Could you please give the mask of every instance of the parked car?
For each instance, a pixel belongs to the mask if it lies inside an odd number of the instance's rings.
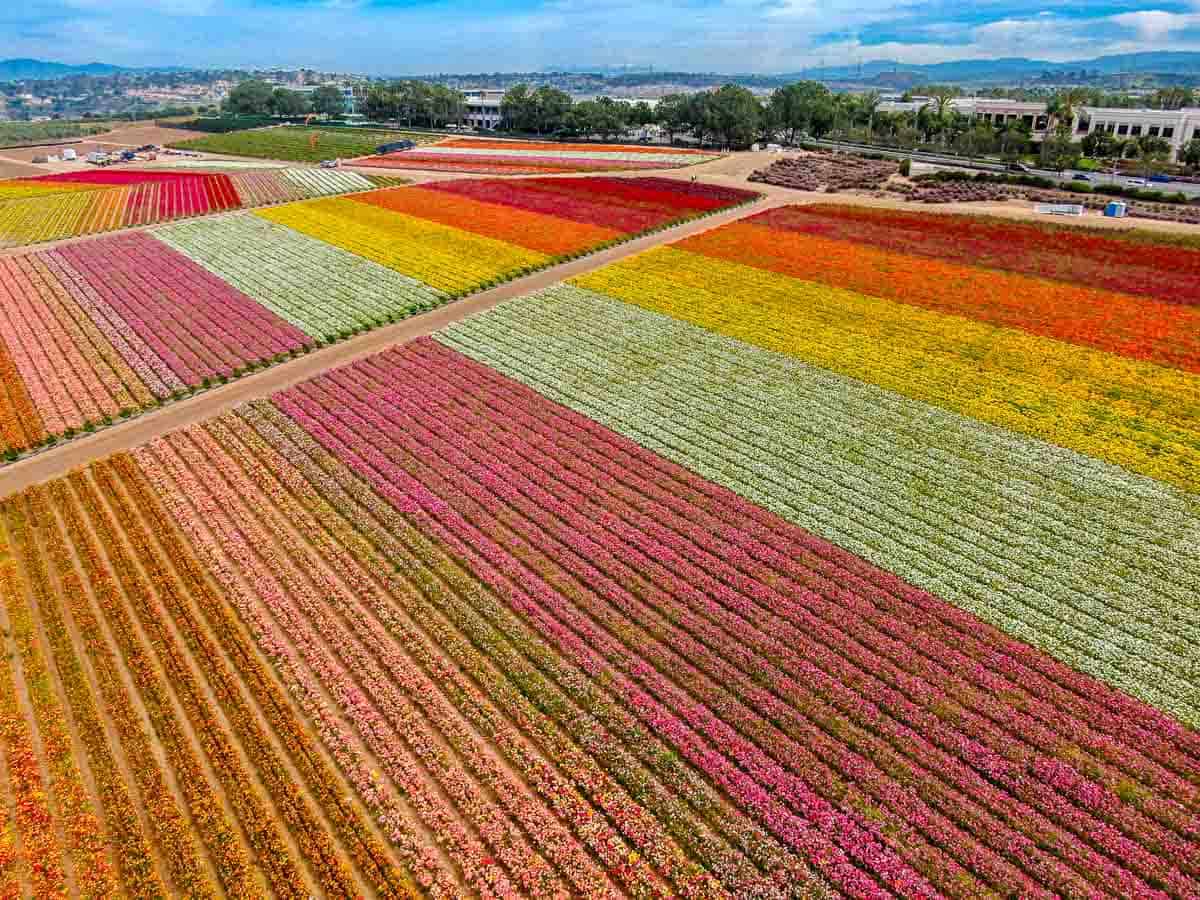
[[[340,165],[340,159],[328,159],[320,161],[319,165],[320,168],[338,168]]]
[[[376,149],[376,153],[382,155],[394,152],[410,150],[417,146],[412,140],[400,140],[380,145]]]

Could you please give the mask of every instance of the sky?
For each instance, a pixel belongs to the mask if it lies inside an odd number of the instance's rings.
[[[72,63],[97,61],[132,66],[174,65],[208,67],[295,66],[378,75],[454,72],[533,71],[549,68],[653,65],[656,69],[735,73],[776,73],[886,59],[915,64],[964,59],[1020,56],[1061,62],[1145,50],[1200,50],[1200,0],[747,0],[298,0],[0,0],[0,57],[28,57]]]

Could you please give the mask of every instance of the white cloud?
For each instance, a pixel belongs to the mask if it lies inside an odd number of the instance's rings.
[[[1136,32],[1139,38],[1149,41],[1159,41],[1178,31],[1200,26],[1200,14],[1180,14],[1159,10],[1146,10],[1119,14],[1110,17],[1110,21]],[[1195,5],[1200,9],[1200,1]]]

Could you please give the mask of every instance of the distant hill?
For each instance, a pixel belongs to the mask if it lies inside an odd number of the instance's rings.
[[[125,70],[120,67],[97,62],[80,65],[74,65],[31,59],[8,59],[0,61],[0,81],[48,79],[78,75],[109,75]]]
[[[1045,72],[1069,72],[1083,69],[1105,75],[1124,73],[1200,74],[1200,52],[1153,51],[1060,62],[1022,58],[1009,58],[955,61],[925,65],[913,65],[890,60],[876,60],[853,65],[809,69],[793,74],[797,77],[833,80],[859,79],[870,80],[886,76],[895,83],[1000,81],[1033,77]]]

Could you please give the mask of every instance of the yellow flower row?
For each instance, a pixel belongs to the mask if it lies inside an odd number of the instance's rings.
[[[95,199],[92,192],[73,192],[35,198],[18,199],[0,203],[0,245],[20,245],[71,236],[78,233],[77,223],[91,209]]]
[[[85,192],[110,189],[109,186],[83,183],[78,184],[67,182],[43,182],[28,180],[17,179],[0,181],[0,199],[8,199],[57,194]]]
[[[494,280],[549,263],[547,255],[451,227],[367,204],[339,198],[331,198],[281,206],[256,212],[263,218],[286,226],[386,266],[440,290],[452,293],[473,289]]]
[[[967,416],[1082,452],[1192,491],[1200,491],[1200,376],[1083,347],[864,295],[671,248],[658,249],[575,279],[581,286],[813,364]]]

